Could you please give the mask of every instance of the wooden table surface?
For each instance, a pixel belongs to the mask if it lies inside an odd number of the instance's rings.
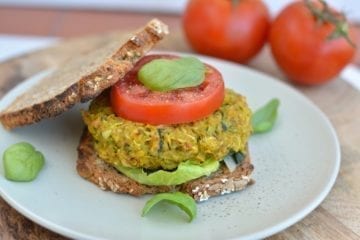
[[[328,84],[316,87],[307,87],[293,86],[312,100],[329,118],[336,130],[340,141],[342,162],[339,175],[334,187],[322,204],[301,221],[282,232],[268,238],[273,240],[284,239],[360,239],[360,92],[341,79],[336,79]],[[182,51],[191,51],[182,34],[179,17],[155,14],[105,13],[84,12],[73,15],[73,12],[62,12],[49,10],[37,12],[39,10],[9,9],[1,8],[0,12],[0,33],[23,33],[62,36],[75,36],[87,33],[97,33],[109,30],[119,30],[121,26],[128,29],[140,26],[154,15],[170,24],[172,35],[157,47],[159,49]],[[47,68],[58,65],[72,55],[93,49],[116,36],[119,32],[66,40],[53,47],[17,57],[0,64],[0,97],[17,84],[35,73]],[[47,230],[25,218],[0,198],[0,239],[67,239],[59,235]],[[285,82],[284,77],[275,64],[270,55],[268,48],[264,49],[249,65],[254,68],[274,76]],[[29,32],[29,26],[21,32],[23,21],[29,21],[33,18],[37,18],[32,22],[35,26],[33,32]],[[9,23],[21,10],[22,17],[13,23],[15,28],[8,27],[1,23]],[[59,19],[63,20],[63,24],[56,23]],[[61,18],[61,13],[66,15]]]

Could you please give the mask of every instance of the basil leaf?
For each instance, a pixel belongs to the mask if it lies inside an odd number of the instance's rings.
[[[149,88],[150,90],[157,91],[168,91],[181,88],[192,87],[200,85],[204,81],[205,77],[205,67],[203,63],[196,58],[192,57],[183,57],[185,58],[171,59],[155,59],[144,65],[141,68],[138,72],[138,77],[139,81],[143,83],[145,87]]]
[[[26,182],[31,181],[35,179],[42,168],[44,164],[44,158],[43,154],[36,150],[31,144],[25,142],[21,142],[11,146],[4,152],[3,157],[3,161],[5,174],[5,178],[12,181],[19,181]]]
[[[197,208],[196,203],[194,199],[188,195],[181,192],[175,192],[173,193],[161,193],[156,195],[146,202],[146,203],[142,211],[142,216],[145,216],[152,208],[154,206],[160,202],[165,201],[169,203],[173,204],[177,206],[185,212],[189,217],[190,223],[196,216],[197,212]]]
[[[256,111],[252,116],[251,122],[252,124],[253,132],[256,133],[263,133],[268,131],[271,130],[276,120],[277,116],[277,110],[279,106],[280,102],[279,99],[274,98],[265,105]]]

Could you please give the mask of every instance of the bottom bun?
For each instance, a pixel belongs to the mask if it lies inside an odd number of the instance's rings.
[[[164,192],[179,191],[186,193],[193,197],[197,201],[204,201],[211,197],[217,196],[239,191],[255,182],[249,177],[254,168],[250,161],[249,152],[243,162],[234,171],[230,172],[224,164],[221,164],[220,168],[209,176],[202,177],[177,186],[150,186],[141,184],[117,171],[116,169],[98,157],[93,145],[93,139],[89,132],[85,129],[82,135],[78,148],[78,153],[77,170],[80,176],[95,184],[103,190],[109,190],[116,193],[126,193],[135,196],[139,196],[145,194],[151,194]]]

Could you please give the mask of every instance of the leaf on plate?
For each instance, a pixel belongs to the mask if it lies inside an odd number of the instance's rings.
[[[5,176],[8,180],[25,182],[34,180],[42,168],[44,164],[44,158],[43,154],[35,149],[31,144],[25,142],[21,142],[11,146],[4,152],[3,156],[3,160]]]
[[[271,100],[265,105],[256,111],[255,112],[252,117],[251,121],[254,134],[255,133],[263,133],[271,130],[274,125],[275,122],[277,117],[277,111],[280,103],[279,99],[275,98]]]
[[[196,203],[194,199],[188,195],[181,192],[175,192],[171,193],[161,193],[156,195],[146,202],[146,203],[142,211],[142,216],[145,216],[152,208],[154,206],[159,203],[163,201],[173,204],[177,206],[185,212],[189,217],[190,223],[196,216],[197,212],[197,208]]]

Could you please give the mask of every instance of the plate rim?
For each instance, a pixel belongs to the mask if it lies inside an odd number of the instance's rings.
[[[287,83],[273,76],[247,66],[225,60],[199,54],[174,51],[157,51],[151,51],[147,54],[175,54],[185,56],[194,56],[202,59],[214,61],[247,71],[251,73],[270,80],[273,83],[283,87],[292,94],[298,95],[310,107],[319,115],[330,132],[336,147],[335,151],[336,153],[333,169],[329,180],[324,188],[301,210],[291,215],[287,218],[270,227],[268,227],[254,233],[247,234],[240,237],[229,238],[232,239],[255,239],[264,238],[278,233],[300,221],[317,208],[324,200],[327,197],[335,183],[340,170],[341,160],[341,151],[339,139],[335,129],[330,120],[320,108],[304,94]],[[66,237],[86,239],[94,240],[99,238],[77,231],[62,226],[51,221],[47,220],[36,214],[34,214],[29,211],[5,193],[0,185],[0,196],[13,208],[25,217],[47,229]],[[14,91],[17,87],[32,78],[37,78],[45,72],[50,73],[54,68],[50,68],[37,73],[18,84],[0,98],[1,101]]]

